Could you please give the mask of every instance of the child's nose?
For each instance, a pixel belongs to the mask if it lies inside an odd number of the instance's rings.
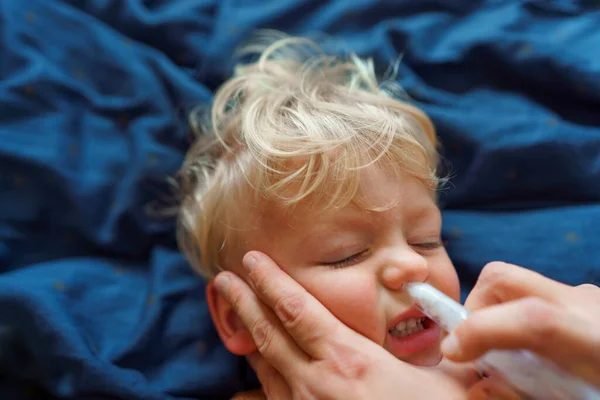
[[[382,268],[380,277],[383,285],[392,290],[400,290],[403,283],[410,282],[426,282],[429,278],[429,270],[426,259],[417,253],[411,252],[410,253],[394,259]]]

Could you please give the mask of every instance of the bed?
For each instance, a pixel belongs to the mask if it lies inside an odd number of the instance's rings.
[[[165,211],[174,205],[168,179],[177,171],[192,137],[185,117],[196,105],[209,103],[216,87],[231,73],[233,49],[257,28],[279,29],[292,34],[329,33],[337,49],[371,56],[384,68],[402,55],[398,78],[409,96],[434,119],[443,145],[444,172],[453,179],[440,195],[448,250],[460,274],[464,297],[484,264],[495,259],[521,264],[569,284],[600,283],[600,41],[600,3],[596,1],[339,0],[324,2],[316,0],[3,0],[0,5],[0,397],[4,399],[68,398],[87,399],[226,399],[257,384],[245,362],[228,354],[218,341],[205,304],[203,282],[190,271],[174,240],[174,221]]]

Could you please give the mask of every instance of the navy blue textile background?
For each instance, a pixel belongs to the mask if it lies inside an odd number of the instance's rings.
[[[324,31],[340,39],[343,48],[374,57],[384,67],[403,54],[399,77],[409,95],[435,119],[454,178],[441,199],[444,209],[444,233],[466,292],[485,263],[497,259],[521,264],[568,283],[600,282],[600,17],[599,1],[353,0],[80,0],[1,0],[0,11],[0,328],[0,398],[28,399],[47,393],[58,397],[144,399],[225,398],[248,385],[245,364],[226,353],[213,331],[203,296],[203,283],[191,273],[175,245],[172,220],[156,217],[154,202],[170,195],[165,180],[177,170],[190,139],[185,117],[194,105],[208,103],[216,86],[231,72],[231,54],[236,45],[257,28],[274,28],[298,35]]]

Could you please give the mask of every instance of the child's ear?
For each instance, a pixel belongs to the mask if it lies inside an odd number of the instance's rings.
[[[249,332],[247,331],[242,322],[229,304],[219,295],[214,286],[214,281],[210,280],[206,287],[206,297],[213,322],[216,326],[217,332],[225,346],[231,353],[241,356],[245,356],[256,351],[256,347]]]

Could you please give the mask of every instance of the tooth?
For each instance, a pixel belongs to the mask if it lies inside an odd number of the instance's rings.
[[[406,321],[402,321],[396,325],[395,329],[399,331],[404,331],[406,328]]]
[[[415,319],[412,319],[412,318],[407,321],[407,326],[410,328],[414,328],[416,324],[416,323]]]

